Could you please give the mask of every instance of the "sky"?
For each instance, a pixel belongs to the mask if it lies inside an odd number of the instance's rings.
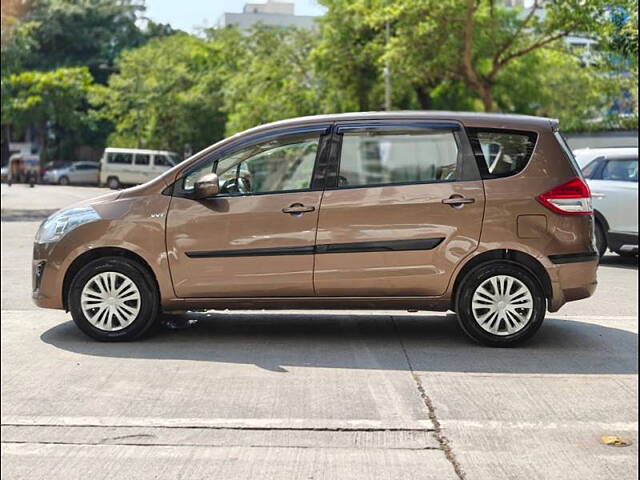
[[[176,28],[190,32],[195,32],[199,27],[216,25],[218,19],[222,13],[227,12],[241,13],[245,3],[265,3],[266,0],[146,0],[146,16],[156,22],[167,23]],[[322,15],[323,9],[315,0],[294,0],[295,6],[295,14],[300,15]]]

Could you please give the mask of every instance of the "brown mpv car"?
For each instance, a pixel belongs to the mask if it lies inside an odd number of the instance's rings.
[[[534,117],[443,112],[398,112],[390,113],[358,113],[305,117],[260,126],[218,142],[144,185],[111,193],[57,212],[42,223],[35,241],[33,264],[33,298],[40,307],[69,310],[80,330],[98,340],[129,340],[143,335],[154,323],[160,312],[205,309],[349,309],[454,310],[464,331],[475,340],[493,346],[510,346],[531,337],[542,324],[546,311],[555,312],[565,303],[591,296],[596,286],[597,255],[594,246],[591,195],[555,120]]]

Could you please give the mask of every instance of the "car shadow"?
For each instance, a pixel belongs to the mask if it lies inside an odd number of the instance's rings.
[[[639,260],[637,256],[628,257],[624,257],[614,253],[610,253],[603,256],[600,260],[600,265],[620,268],[638,270]]]
[[[57,211],[56,209],[2,209],[0,213],[0,220],[3,222],[32,222],[41,221]]]
[[[461,332],[454,315],[432,316],[425,314],[399,314],[387,315],[364,313],[325,314],[319,313],[210,312],[184,314],[172,318],[190,326],[176,331],[160,326],[155,333],[140,341],[125,343],[102,343],[86,338],[72,322],[66,322],[48,330],[41,335],[42,341],[62,350],[92,356],[163,360],[167,359],[224,363],[251,364],[276,372],[285,372],[287,367],[300,367],[409,370],[408,358],[414,371],[529,374],[637,374],[637,333],[592,323],[549,317],[533,340],[517,348],[488,348],[473,343]]]

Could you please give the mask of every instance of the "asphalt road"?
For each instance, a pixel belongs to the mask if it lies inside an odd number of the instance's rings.
[[[160,328],[153,336],[137,343],[100,344],[83,337],[64,312],[37,309],[30,300],[30,260],[32,239],[43,215],[56,208],[102,192],[101,188],[2,186],[1,377],[2,479],[53,479],[271,479],[636,479],[638,471],[637,382],[638,325],[637,264],[612,254],[605,257],[599,271],[599,288],[592,298],[565,306],[559,313],[549,314],[539,334],[528,345],[514,349],[493,349],[476,346],[462,334],[451,315],[395,312],[212,312],[188,317],[196,322],[183,329]],[[633,443],[626,448],[601,444],[602,435],[617,435]]]

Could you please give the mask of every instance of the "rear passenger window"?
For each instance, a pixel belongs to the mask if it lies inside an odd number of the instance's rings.
[[[448,181],[455,181],[458,162],[458,148],[453,132],[433,131],[404,132],[393,133],[382,131],[344,132],[340,158],[339,187]]]
[[[536,143],[536,134],[532,132],[519,132],[482,129],[468,129],[470,141],[484,177],[490,178],[511,176],[521,171],[529,161]]]
[[[149,165],[150,161],[150,155],[146,154],[136,154],[135,157],[135,164],[138,165]]]
[[[113,152],[108,154],[108,163],[117,164],[132,164],[132,154],[124,153],[117,153]]]
[[[607,161],[602,171],[602,180],[611,180],[633,182],[638,182],[638,159],[633,159],[619,159]]]
[[[163,155],[156,155],[154,158],[154,165],[159,166],[164,166],[171,167],[174,165],[171,161],[167,156]]]

